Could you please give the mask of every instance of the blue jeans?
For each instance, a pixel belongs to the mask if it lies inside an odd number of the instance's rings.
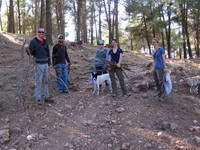
[[[57,87],[60,92],[67,92],[69,91],[68,86],[68,66],[65,64],[56,64],[55,67],[55,69],[57,77]]]
[[[48,83],[48,64],[36,64],[35,69],[35,99],[36,101],[41,100],[41,93],[42,89],[44,90],[44,94],[45,98],[49,98]]]

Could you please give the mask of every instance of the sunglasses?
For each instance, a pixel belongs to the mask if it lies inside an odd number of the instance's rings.
[[[38,31],[38,33],[46,33],[43,31]]]
[[[63,37],[59,37],[58,39],[63,39]]]

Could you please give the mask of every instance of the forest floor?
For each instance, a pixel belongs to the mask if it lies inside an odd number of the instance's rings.
[[[69,49],[68,52],[72,62],[72,66],[69,77],[70,81],[70,94],[60,94],[56,92],[55,75],[54,69],[50,67],[50,79],[49,83],[50,89],[50,93],[55,101],[54,105],[45,103],[39,106],[34,103],[34,65],[28,56],[21,57],[21,46],[19,42],[23,37],[11,34],[1,33],[0,36],[0,125],[0,150],[100,150],[200,150],[200,100],[198,95],[191,95],[189,88],[185,82],[184,78],[195,76],[200,74],[200,60],[168,60],[168,66],[172,69],[173,91],[164,102],[160,102],[153,96],[155,92],[154,88],[138,88],[142,83],[153,78],[151,74],[145,74],[149,69],[147,66],[152,58],[142,54],[126,51],[125,54],[124,63],[127,63],[132,71],[126,71],[127,74],[126,81],[131,96],[125,97],[120,95],[116,98],[111,97],[109,92],[103,91],[99,96],[92,94],[92,86],[88,81],[90,66],[93,57],[95,53],[95,47],[84,45],[83,50],[73,49]],[[26,140],[29,134],[30,140]]]

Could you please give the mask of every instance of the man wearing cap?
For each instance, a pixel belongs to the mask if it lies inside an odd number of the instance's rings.
[[[47,42],[44,38],[45,35],[44,28],[39,28],[37,31],[37,35],[31,41],[29,47],[30,53],[34,58],[36,63],[35,68],[35,99],[36,103],[40,105],[42,104],[41,97],[42,94],[41,93],[43,87],[44,89],[45,102],[52,102],[54,101],[49,98],[48,83],[48,67],[50,64],[50,58],[49,47]]]
[[[71,64],[67,51],[67,47],[64,43],[64,37],[61,33],[59,36],[58,34],[58,42],[53,48],[52,61],[53,59],[53,65],[55,69],[57,77],[57,87],[59,92],[63,93],[67,93],[69,92],[68,85],[68,70]],[[66,63],[67,60],[68,66]]]
[[[98,46],[96,50],[96,54],[93,61],[93,67],[96,69],[97,75],[103,74],[101,73],[106,72],[106,61],[110,60],[109,59],[108,52],[109,54],[109,49],[104,47],[104,40],[98,40],[97,43]]]

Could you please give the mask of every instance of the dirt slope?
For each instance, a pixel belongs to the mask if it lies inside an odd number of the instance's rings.
[[[68,49],[73,64],[70,73],[70,94],[58,94],[55,90],[55,73],[52,67],[50,70],[50,92],[56,104],[44,104],[41,106],[35,105],[33,96],[34,84],[34,64],[29,60],[28,56],[22,59],[20,53],[21,46],[5,37],[8,34],[1,34],[0,37],[1,42],[0,47],[0,97],[0,150],[12,149],[23,150],[187,150],[200,150],[200,141],[197,140],[200,135],[200,129],[196,128],[189,129],[194,126],[200,127],[200,101],[198,96],[192,96],[189,92],[189,88],[182,80],[183,77],[196,75],[200,72],[197,67],[199,67],[198,61],[186,61],[186,62],[175,60],[167,62],[173,68],[172,76],[174,84],[173,93],[167,97],[167,100],[163,102],[158,102],[154,96],[154,91],[152,87],[148,88],[138,88],[138,81],[143,81],[150,80],[153,76],[143,73],[149,69],[147,66],[151,58],[142,55],[130,52],[125,53],[125,62],[129,64],[129,68],[133,71],[127,73],[126,83],[129,87],[131,97],[124,97],[120,95],[118,98],[112,98],[109,93],[105,91],[98,96],[92,94],[92,86],[88,81],[88,72],[95,52],[95,48],[90,46],[84,46],[84,51]],[[34,138],[28,142],[27,135],[31,135]],[[10,35],[11,37],[16,36],[15,41],[20,41],[19,37],[15,35]],[[177,70],[178,66],[183,68],[184,72]],[[1,137],[3,131],[5,131],[4,137]]]

